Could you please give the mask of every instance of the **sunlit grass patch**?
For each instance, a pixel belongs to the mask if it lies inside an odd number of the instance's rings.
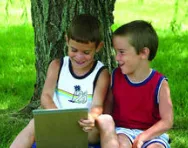
[[[0,24],[13,25],[23,24],[27,23],[31,23],[31,17],[30,12],[31,8],[30,4],[30,0],[0,0]]]
[[[34,89],[35,75],[35,68],[34,61],[35,63],[34,53],[33,30],[31,26],[29,25],[22,25],[18,26],[0,26],[1,27],[0,32],[0,68],[1,69],[0,76],[0,89],[1,93],[0,95],[1,99],[0,104],[0,110],[9,111],[18,109],[28,102],[32,95]]]
[[[165,30],[169,28],[175,12],[175,1],[171,1],[161,0],[162,1],[154,0],[143,0],[144,4],[139,3],[139,0],[130,0],[132,1],[126,0],[117,0],[115,5],[115,9],[114,13],[115,17],[114,22],[120,24],[126,23],[130,21],[139,19],[143,19],[147,21],[152,22],[155,28],[160,29],[165,29]],[[178,7],[176,22],[177,24],[181,24],[181,26],[180,26],[182,30],[188,30],[188,24],[187,13],[188,2],[179,0]]]

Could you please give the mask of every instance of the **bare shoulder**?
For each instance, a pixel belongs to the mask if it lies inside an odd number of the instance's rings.
[[[169,85],[167,81],[165,80],[163,80],[161,86],[159,94],[159,104],[165,103],[163,104],[168,104],[172,105],[170,91]]]
[[[59,68],[60,66],[60,59],[56,59],[52,60],[49,66],[50,67],[55,68]]]
[[[57,81],[60,67],[60,60],[58,59],[54,59],[54,61],[53,59],[49,65],[46,78],[44,88],[45,88],[44,91],[47,87],[47,91],[49,88],[53,88],[52,90],[54,89]]]
[[[173,124],[173,107],[171,98],[169,85],[167,81],[165,80],[163,80],[161,86],[159,94],[159,108],[161,119],[162,120],[165,122],[165,125],[167,129],[171,128]]]
[[[96,105],[103,106],[103,103],[106,97],[106,96],[110,82],[110,75],[107,69],[103,69],[100,74],[97,80],[94,92],[93,99],[93,105]]]
[[[52,77],[56,76],[55,77],[58,75],[60,67],[60,59],[54,59],[54,61],[53,59],[49,65],[47,73],[47,77],[49,77],[54,76]]]
[[[109,78],[110,76],[109,72],[107,68],[106,68],[102,70],[100,75],[99,78],[101,77],[104,78]]]
[[[49,65],[48,70],[48,72],[52,71],[50,72],[55,72],[59,71],[60,65],[60,59],[54,59],[54,61],[53,59]]]
[[[103,69],[101,72],[97,81],[97,86],[104,84],[106,84],[106,86],[109,85],[110,79],[110,75],[108,69]]]
[[[163,80],[161,85],[160,92],[161,95],[170,95],[170,90],[169,85],[167,81],[168,80]]]

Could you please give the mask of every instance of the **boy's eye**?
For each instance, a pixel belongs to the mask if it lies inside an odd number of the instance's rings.
[[[77,49],[76,49],[72,47],[71,50],[73,52],[77,52]]]
[[[84,54],[88,55],[89,53],[90,55],[90,51],[84,51]]]
[[[119,50],[119,52],[120,54],[124,54],[126,52],[123,50]]]

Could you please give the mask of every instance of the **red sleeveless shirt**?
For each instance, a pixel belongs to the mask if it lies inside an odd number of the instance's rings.
[[[160,120],[158,95],[162,81],[166,79],[163,75],[158,72],[154,70],[153,69],[151,73],[143,82],[137,83],[133,83],[129,80],[127,76],[123,74],[122,73],[120,68],[116,68],[113,72],[112,79],[112,90],[114,98],[114,102],[113,111],[112,115],[114,120],[117,127],[121,127],[135,129],[147,129],[149,128],[158,121]]]

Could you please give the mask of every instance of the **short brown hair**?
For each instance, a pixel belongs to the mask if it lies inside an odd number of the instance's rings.
[[[156,32],[152,26],[151,23],[145,22],[147,21],[140,20],[136,20],[129,23],[123,25],[116,30],[115,31],[113,34],[113,36],[119,35],[120,36],[125,36],[129,38],[129,43],[134,47],[135,47],[137,54],[145,47],[149,48],[150,52],[148,59],[148,60],[152,61],[154,58],[156,54],[158,47],[158,37]]]
[[[99,20],[95,17],[89,14],[81,14],[76,16],[75,16],[72,21],[68,30],[67,34],[68,40],[71,39],[72,39],[78,42],[85,43],[94,42],[96,43],[96,47],[103,39],[103,34],[101,24]]]

